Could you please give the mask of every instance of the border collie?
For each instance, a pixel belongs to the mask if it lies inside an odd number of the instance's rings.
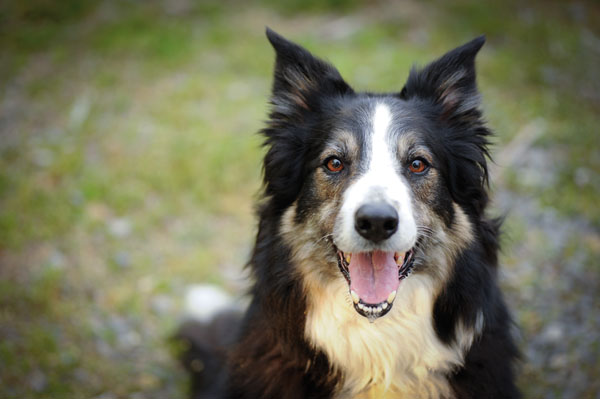
[[[267,28],[267,36],[276,53],[270,117],[265,128],[264,195],[258,211],[259,223],[255,246],[248,265],[253,278],[249,306],[243,315],[224,311],[207,320],[184,323],[177,336],[188,345],[181,358],[192,375],[192,398],[518,398],[513,365],[519,355],[510,333],[513,324],[497,283],[499,221],[486,216],[488,142],[491,133],[483,122],[475,74],[475,57],[486,39],[481,36],[451,51],[421,69],[412,69],[402,91],[382,94],[354,91],[331,65]]]

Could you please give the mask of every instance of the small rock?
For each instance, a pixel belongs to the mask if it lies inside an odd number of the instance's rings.
[[[54,160],[54,156],[53,152],[47,149],[42,148],[38,148],[33,151],[32,156],[32,161],[35,165],[40,167],[45,168],[51,165]]]
[[[122,238],[126,237],[131,234],[132,229],[132,225],[130,221],[126,218],[116,218],[108,221],[108,227],[109,233],[113,236],[117,238]]]
[[[139,346],[142,341],[140,334],[132,330],[118,336],[118,343],[120,348],[125,349],[131,349]]]
[[[590,182],[592,178],[591,174],[592,174],[590,170],[586,168],[582,167],[575,169],[574,179],[577,186],[582,187],[586,185]]]
[[[100,338],[96,340],[95,345],[97,352],[102,356],[106,358],[110,358],[114,355],[114,351],[112,346],[107,343],[107,342]]]
[[[557,323],[553,323],[546,327],[546,329],[542,332],[540,337],[542,341],[551,342],[551,343],[560,341],[563,338],[564,334],[563,328]]]
[[[70,111],[69,118],[69,129],[77,129],[81,127],[88,117],[91,109],[91,102],[88,95],[83,95],[78,98],[73,105]]]
[[[56,270],[64,269],[66,265],[66,259],[64,255],[60,250],[54,249],[51,253],[48,259],[48,266],[53,269],[58,269]]]
[[[83,193],[79,190],[74,189],[76,190],[71,191],[70,195],[69,196],[70,203],[74,206],[78,207],[84,204],[85,200],[85,197]]]
[[[231,297],[223,290],[215,286],[209,285],[193,285],[188,288],[185,297],[185,312],[187,316],[193,319],[201,321],[207,321],[211,319],[213,315],[231,306],[232,302]]]
[[[131,328],[127,320],[123,317],[122,317],[115,315],[111,315],[109,319],[109,325],[112,330],[118,335],[123,335],[131,331]]]
[[[173,306],[173,300],[166,295],[155,295],[151,300],[151,307],[154,313],[158,315],[164,315],[168,313],[172,310]]]
[[[32,389],[37,392],[41,392],[44,391],[47,386],[47,378],[45,374],[40,370],[34,370],[29,376],[29,384]]]
[[[556,354],[550,357],[549,364],[551,368],[558,369],[562,369],[566,367],[569,363],[569,359],[567,355],[563,353],[559,354]]]
[[[131,259],[129,253],[126,251],[119,251],[113,256],[113,260],[116,265],[122,268],[128,268],[131,264]]]

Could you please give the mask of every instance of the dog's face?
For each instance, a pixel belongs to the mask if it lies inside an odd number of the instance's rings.
[[[267,35],[277,53],[272,102],[273,106],[269,127],[264,130],[269,148],[265,161],[266,192],[275,213],[281,215],[282,233],[296,258],[309,260],[310,269],[300,273],[318,274],[323,281],[346,280],[355,311],[372,321],[390,312],[402,281],[412,273],[426,273],[432,276],[448,276],[447,262],[437,262],[432,247],[442,244],[448,257],[468,240],[471,234],[468,217],[475,217],[482,209],[487,198],[483,187],[486,179],[485,148],[487,131],[480,120],[474,70],[474,57],[484,41],[479,38],[449,53],[420,71],[413,71],[401,93],[380,95],[354,92],[342,79],[336,69],[270,30]]]

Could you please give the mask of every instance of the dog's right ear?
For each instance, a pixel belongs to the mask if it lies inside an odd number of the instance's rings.
[[[318,104],[314,99],[321,96],[351,93],[352,89],[342,78],[336,68],[324,61],[314,56],[307,50],[283,37],[267,27],[266,32],[267,37],[276,52],[276,59],[271,101],[274,106],[272,118],[276,120],[296,116],[305,111],[315,111]]]

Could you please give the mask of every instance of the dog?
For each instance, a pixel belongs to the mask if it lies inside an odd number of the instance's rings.
[[[177,337],[187,345],[181,359],[192,374],[192,398],[518,398],[514,370],[519,354],[511,334],[513,323],[497,282],[500,220],[486,216],[490,131],[483,120],[476,80],[475,57],[485,41],[483,35],[451,51],[422,68],[412,68],[402,91],[381,94],[354,91],[333,66],[268,28],[266,34],[276,53],[270,115],[265,129],[264,194],[257,211],[259,222],[255,245],[248,265],[253,282],[246,311],[227,310],[205,319],[184,323]]]

